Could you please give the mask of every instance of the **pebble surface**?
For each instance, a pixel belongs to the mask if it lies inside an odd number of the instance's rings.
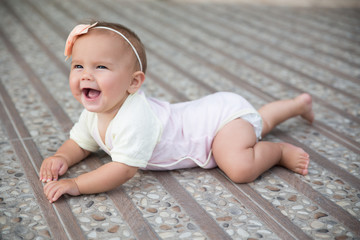
[[[36,235],[40,239],[52,239],[47,224],[42,215],[33,192],[20,165],[16,160],[16,156],[10,144],[5,142],[0,142],[0,155],[1,156],[0,168],[0,233],[1,239],[35,239]]]
[[[76,3],[112,21],[120,21],[131,28],[136,29],[148,49],[149,75],[143,88],[147,95],[171,102],[179,102],[181,97],[192,100],[216,91],[231,91],[241,94],[257,108],[267,102],[263,96],[247,90],[244,86],[250,85],[263,91],[264,95],[286,98],[292,97],[302,91],[308,91],[320,100],[314,103],[317,120],[356,142],[360,142],[360,130],[359,123],[348,118],[341,113],[356,117],[360,116],[359,104],[350,95],[358,95],[360,88],[358,82],[346,80],[322,68],[311,64],[263,42],[280,46],[283,50],[311,59],[352,76],[360,78],[360,51],[354,48],[353,42],[360,39],[350,34],[358,31],[347,23],[345,13],[320,9],[285,9],[273,7],[269,9],[259,6],[248,6],[211,3],[205,5],[143,1],[139,4],[121,0],[126,7],[108,0],[102,2],[81,0]],[[17,155],[13,143],[19,139],[9,139],[5,124],[1,122],[0,131],[0,239],[54,239],[52,233]],[[278,235],[215,178],[205,170],[175,170],[170,174],[209,215],[223,231],[233,239],[279,239]],[[0,38],[0,64],[1,82],[30,134],[26,139],[34,143],[43,158],[51,156],[68,136],[63,124],[58,122],[2,38]],[[163,187],[152,173],[140,171],[133,178],[121,187],[144,219],[160,239],[208,239],[207,235],[168,191]],[[304,232],[315,239],[354,239],[358,238],[346,225],[270,171],[248,185]],[[68,86],[68,72],[60,69],[11,12],[0,7],[0,28],[36,76],[72,122],[77,120],[83,108],[72,96]],[[74,2],[57,0],[52,3],[44,0],[30,0],[26,3],[18,0],[5,0],[7,5],[24,21],[26,26],[59,61],[63,62],[62,53],[67,32],[77,23],[93,17],[87,10],[81,11],[73,7]],[[86,239],[135,239],[136,235],[107,193],[64,198]],[[281,131],[289,133],[294,138],[355,177],[360,178],[360,156],[297,118],[278,126]],[[359,190],[316,162],[311,162],[308,176],[299,178],[360,222],[360,197]],[[91,170],[86,164],[79,164],[70,169],[64,177],[74,177]],[[310,37],[304,37],[307,24],[330,31],[333,35],[309,31]],[[142,31],[135,16],[140,11],[147,20],[141,21],[141,25],[152,32]],[[30,6],[37,6],[45,17],[58,24],[57,30]],[[161,84],[160,79],[178,91],[179,95],[172,94]],[[104,163],[111,161],[104,153],[100,152],[95,155]],[[325,54],[316,53],[316,49],[346,59],[348,63]],[[327,24],[335,22],[348,26],[328,28]],[[336,34],[350,36],[353,41],[335,37]],[[196,56],[206,59],[210,64],[200,63]],[[265,140],[281,141],[270,134]],[[326,108],[321,101],[331,103],[332,109]],[[112,6],[117,14],[106,8],[106,4]],[[279,14],[289,21],[276,20]],[[332,14],[338,21],[330,19],[326,14]],[[282,29],[290,31],[294,25],[296,29],[289,34]],[[351,53],[341,48],[354,49]],[[231,76],[239,79],[235,84]],[[72,14],[76,19],[71,18],[66,14]],[[324,83],[328,84],[331,88],[324,87]],[[253,51],[263,54],[258,56]],[[286,67],[275,62],[284,63]]]

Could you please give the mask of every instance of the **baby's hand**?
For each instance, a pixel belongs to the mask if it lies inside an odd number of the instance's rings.
[[[59,181],[52,181],[48,183],[44,186],[44,192],[48,200],[52,203],[54,202],[64,194],[69,194],[75,196],[80,195],[80,193],[77,185],[75,181],[75,179],[63,179]]]
[[[68,168],[68,164],[66,160],[66,159],[61,156],[58,156],[54,155],[44,160],[41,166],[40,171],[40,181],[44,182],[57,181],[59,176],[63,175],[67,170]]]

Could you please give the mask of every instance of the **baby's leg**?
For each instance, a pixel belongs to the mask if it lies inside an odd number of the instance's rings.
[[[276,101],[265,105],[258,110],[263,120],[263,124],[262,137],[263,137],[268,133],[275,127],[282,122],[288,119],[299,115],[311,123],[313,122],[314,118],[314,114],[312,108],[312,99],[310,95],[306,93],[304,93],[292,99]]]
[[[281,165],[299,174],[306,175],[308,172],[307,168],[309,163],[309,155],[301,149],[290,144],[284,143],[266,142],[264,141],[256,142],[256,136],[252,125],[244,119],[237,119],[230,122],[221,129],[214,139],[212,147],[214,157],[217,164],[231,180],[237,183],[245,183],[254,181],[261,174],[275,165]]]

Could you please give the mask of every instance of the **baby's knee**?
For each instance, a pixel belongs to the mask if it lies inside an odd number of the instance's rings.
[[[234,175],[230,176],[232,177],[228,176],[230,179],[231,180],[235,183],[239,184],[250,183],[254,181],[258,177],[254,177],[253,175]]]
[[[258,177],[253,174],[253,167],[246,164],[241,164],[238,166],[234,166],[226,171],[224,171],[227,176],[235,183],[247,183],[252,182]]]

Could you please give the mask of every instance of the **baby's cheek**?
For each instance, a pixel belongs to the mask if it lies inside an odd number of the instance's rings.
[[[79,101],[81,100],[81,91],[77,83],[70,80],[69,83],[71,92],[74,97]]]

